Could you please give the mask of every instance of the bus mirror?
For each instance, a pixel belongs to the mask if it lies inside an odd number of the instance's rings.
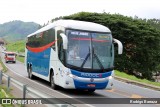
[[[118,54],[122,54],[123,50],[123,46],[121,42],[118,40],[114,38],[113,41],[118,44]]]
[[[62,37],[63,41],[63,49],[67,49],[68,44],[68,40],[66,35],[63,33],[61,33],[60,36]]]

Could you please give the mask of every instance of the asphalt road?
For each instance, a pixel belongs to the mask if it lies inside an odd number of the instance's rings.
[[[116,98],[160,98],[160,91],[156,91],[149,89],[137,86],[131,84],[125,83],[115,80],[114,83],[114,88],[111,90],[96,90],[93,94],[89,94],[85,92],[81,92],[76,90],[64,90],[66,89],[52,90],[50,87],[50,86],[49,82],[47,82],[41,79],[37,78],[33,80],[28,79],[28,75],[26,71],[25,72],[24,64],[20,62],[16,61],[18,62],[16,64],[10,63],[5,64],[9,70],[7,73],[7,74],[25,84],[27,84],[32,87],[45,93],[54,96],[52,97],[68,98],[79,98],[92,97],[96,98],[100,97],[107,98],[111,98],[114,100],[122,100],[120,99],[113,99]],[[112,106],[113,107],[117,107],[121,106],[122,107],[129,107],[127,106],[134,107],[160,107],[160,105],[158,104],[120,104],[122,105],[116,104],[86,104],[88,105],[84,105],[81,107],[87,106],[106,107]],[[87,103],[88,102],[83,99],[83,100],[80,101]],[[2,55],[2,60],[3,58],[3,52]]]

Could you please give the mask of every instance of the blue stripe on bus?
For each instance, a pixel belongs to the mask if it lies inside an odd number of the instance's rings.
[[[102,82],[86,82],[82,81],[74,80],[74,84],[76,89],[105,89],[107,87],[108,83],[108,81]],[[88,85],[95,85],[95,87],[92,87]]]
[[[71,68],[71,72],[74,76],[75,75],[79,77],[90,78],[104,78],[110,76],[111,76],[112,72],[112,71],[107,72],[103,73],[90,73],[86,72],[88,73],[79,71],[75,70],[72,70]]]
[[[76,89],[105,89],[107,86],[109,81],[108,80],[103,82],[86,82],[74,79],[74,84]],[[105,78],[111,76],[112,72],[113,71],[102,73],[87,73],[74,70],[71,70],[71,72],[72,74],[80,77],[89,78]],[[89,86],[90,85],[95,85],[95,87]]]
[[[29,51],[28,51],[27,55],[28,59],[27,57],[27,62],[31,63],[32,65],[32,72],[35,72],[44,76],[48,76],[49,72],[49,64],[50,54],[51,48],[50,48],[46,49],[46,50],[42,52],[36,53]]]

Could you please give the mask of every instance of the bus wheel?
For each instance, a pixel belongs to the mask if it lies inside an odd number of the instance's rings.
[[[52,71],[50,83],[51,83],[51,88],[55,90],[59,88],[58,87],[55,83],[54,80],[54,73]]]
[[[93,93],[95,90],[96,89],[88,89],[88,93]]]
[[[33,79],[32,71],[32,67],[29,67],[28,70],[28,77],[31,79]]]

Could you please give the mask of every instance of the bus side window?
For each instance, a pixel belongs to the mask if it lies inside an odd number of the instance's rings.
[[[47,36],[48,43],[50,43],[54,41],[55,41],[55,29],[51,29],[49,30],[48,31],[48,38]],[[55,52],[55,45],[54,43],[51,47]]]

